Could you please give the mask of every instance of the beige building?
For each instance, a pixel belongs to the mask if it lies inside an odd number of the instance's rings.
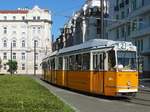
[[[40,66],[42,58],[49,52],[51,52],[51,27],[52,23],[51,18],[51,12],[45,9],[41,9],[37,6],[36,6],[32,9],[23,9],[19,8],[16,10],[0,10],[0,57],[2,61],[2,65],[0,71],[0,73],[7,73],[8,67],[6,64],[11,58],[11,42],[12,44],[12,59],[17,61],[18,63],[18,68],[17,73],[20,74],[33,74],[34,72],[34,65],[36,65],[36,73],[40,75],[42,71]],[[36,52],[34,52],[34,45],[36,45]],[[36,59],[36,64],[34,64],[34,59]]]

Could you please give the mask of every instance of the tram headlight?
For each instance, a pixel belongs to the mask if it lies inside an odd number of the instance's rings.
[[[123,69],[123,65],[121,64],[117,65],[116,66],[115,68],[116,68],[120,71],[124,70]]]

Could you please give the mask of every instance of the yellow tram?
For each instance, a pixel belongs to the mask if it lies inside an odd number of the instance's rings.
[[[94,39],[78,45],[77,45],[61,49],[52,53],[52,54],[43,59],[42,65],[43,71],[43,79],[53,84],[60,86],[90,93],[99,94],[108,96],[129,95],[135,94],[138,90],[138,76],[136,58],[136,47],[130,42],[126,42],[114,41],[102,39]]]

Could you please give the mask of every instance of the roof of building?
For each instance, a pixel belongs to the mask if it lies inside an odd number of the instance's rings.
[[[25,14],[29,12],[28,10],[0,10],[0,14]]]

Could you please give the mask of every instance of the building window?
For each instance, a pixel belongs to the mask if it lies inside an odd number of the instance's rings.
[[[22,53],[22,60],[25,60],[25,53]]]
[[[116,17],[117,21],[119,19],[119,15],[117,13]]]
[[[140,18],[139,21],[139,29],[140,31],[143,27],[143,18]]]
[[[96,19],[97,21],[96,25],[97,23],[97,34],[100,34],[101,32],[100,26],[101,24],[100,19]]]
[[[132,9],[135,10],[136,10],[137,6],[137,0],[132,0]]]
[[[35,53],[36,59],[37,61],[38,59],[38,53]]]
[[[35,64],[35,69],[38,70],[38,64]]]
[[[7,16],[4,16],[4,20],[7,20]]]
[[[22,47],[25,47],[25,40],[22,40]]]
[[[7,60],[7,53],[5,51],[3,54],[3,59],[6,60]]]
[[[121,29],[121,36],[124,37],[125,37],[125,30],[124,25]]]
[[[117,29],[116,32],[116,39],[119,39],[119,29]]]
[[[123,10],[121,13],[121,18],[124,19],[125,18],[125,14]]]
[[[130,9],[128,7],[126,11],[127,17],[129,15],[130,11]]]
[[[41,33],[41,29],[42,28],[38,27],[38,33]]]
[[[33,20],[36,20],[36,18],[37,17],[33,16]]]
[[[3,68],[4,68],[5,71],[7,69],[7,65],[5,63]]]
[[[146,5],[145,4],[145,0],[142,0],[142,6]]]
[[[4,40],[3,43],[3,47],[7,47],[7,40]]]
[[[22,32],[22,35],[25,35],[25,32]]]
[[[149,38],[149,50],[150,48],[150,36]]]
[[[119,4],[119,0],[116,0],[116,5],[118,5]]]
[[[34,40],[34,46],[37,47],[38,47],[38,41],[36,40]]]
[[[143,51],[143,40],[141,40],[141,51]]]
[[[7,27],[4,27],[3,30],[4,30],[4,34],[7,34]]]
[[[25,16],[22,16],[22,20],[25,20]]]
[[[148,62],[150,67],[150,57],[148,57]]]
[[[16,57],[16,53],[13,53],[13,58],[15,61]]]
[[[13,31],[13,34],[16,34],[16,31]]]
[[[40,20],[40,16],[38,16],[37,19]]]
[[[13,40],[12,47],[16,47],[16,40]]]
[[[137,29],[137,20],[134,20],[132,23],[132,31],[136,31]]]
[[[127,35],[129,36],[131,33],[131,27],[129,22],[127,25]]]
[[[25,70],[25,64],[22,64],[22,70]]]
[[[13,16],[13,20],[16,20],[16,16]]]
[[[37,28],[33,27],[33,33],[35,33],[35,29]]]

